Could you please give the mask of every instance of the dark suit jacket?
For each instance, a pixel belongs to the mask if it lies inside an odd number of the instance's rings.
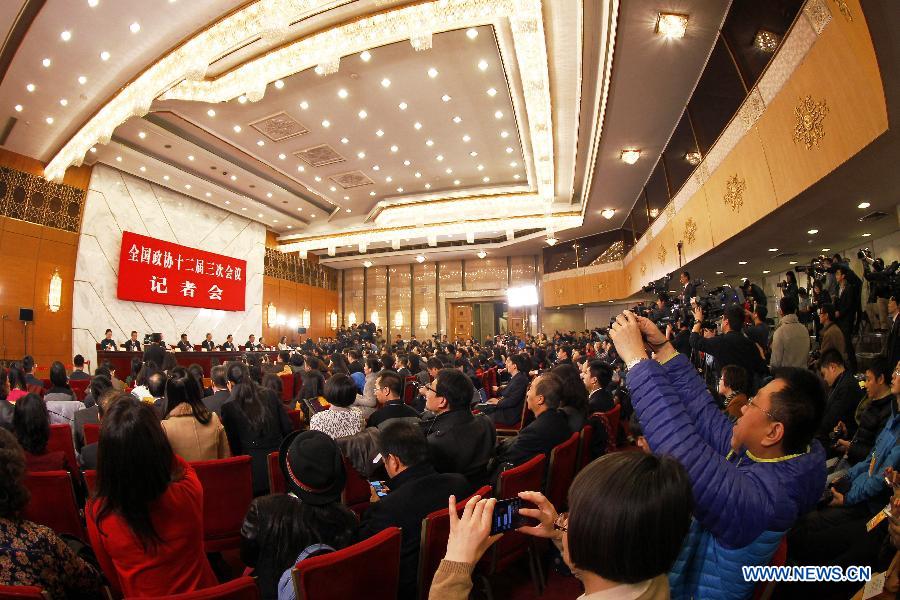
[[[98,443],[94,443],[89,445],[84,446],[81,451],[79,457],[79,461],[83,470],[97,470],[97,463]]]
[[[409,468],[385,482],[390,491],[387,496],[372,504],[363,515],[360,530],[360,538],[367,538],[391,526],[398,526],[402,529],[399,599],[415,599],[422,519],[431,512],[446,507],[449,495],[455,495],[460,502],[474,490],[469,482],[461,475],[453,473],[440,474],[435,471],[431,464],[426,462]]]
[[[230,400],[230,392],[226,389],[224,390],[219,390],[210,395],[203,398],[203,403],[207,409],[217,414],[221,419],[222,413],[222,407],[226,402]]]
[[[487,466],[493,456],[496,443],[496,431],[492,422],[485,415],[474,416],[466,409],[459,409],[440,414],[429,420],[421,423],[431,449],[432,463],[438,472],[447,473],[461,473],[475,486],[483,485],[488,479]]]
[[[615,406],[615,402],[611,394],[606,390],[601,388],[589,394],[588,403],[588,410],[589,414],[596,412],[607,412]]]
[[[215,345],[213,341],[204,339],[202,343],[201,344],[201,348],[202,348],[208,351],[212,351],[215,350]]]
[[[851,330],[856,310],[856,295],[853,287],[849,283],[845,283],[844,290],[840,291],[835,301],[835,308],[839,315],[836,319],[836,324],[845,332]]]
[[[382,407],[370,415],[367,421],[367,427],[377,427],[382,423],[389,420],[399,418],[418,418],[418,414],[412,407],[407,405],[401,400],[393,400],[388,402]]]
[[[731,331],[711,338],[704,338],[701,334],[692,332],[690,336],[690,342],[693,349],[705,352],[713,356],[717,370],[729,365],[737,365],[745,368],[749,374],[758,374],[767,372],[767,367],[757,348],[756,344],[740,332]]]
[[[29,373],[26,376],[26,385],[34,385],[38,386],[43,387],[44,383],[40,379],[36,378],[33,374]]]
[[[88,408],[83,409],[75,412],[73,425],[74,429],[75,445],[76,450],[80,451],[84,445],[84,425],[89,423],[92,424],[99,424],[99,418],[98,407],[95,405]]]
[[[156,344],[150,344],[145,346],[144,350],[143,359],[145,361],[151,361],[155,363],[158,368],[162,366],[166,351],[164,347]]]
[[[122,346],[125,350],[130,351],[135,351],[140,352],[142,350],[140,341],[134,340],[129,340],[125,342]]]
[[[224,351],[234,351],[236,350],[236,346],[231,342],[227,342],[226,340],[221,346],[221,350]]]
[[[69,377],[70,380],[87,380],[91,379],[91,375],[83,371],[77,370],[73,370]]]
[[[180,349],[181,351],[186,352],[190,352],[194,350],[193,346],[188,340],[187,342],[183,341],[179,341],[176,347]]]
[[[501,392],[501,400],[496,406],[496,410],[490,413],[490,416],[494,422],[508,425],[518,423],[521,418],[523,403],[524,403],[529,381],[527,374],[519,372],[514,375],[506,386]]]
[[[848,428],[848,434],[852,440],[858,426],[855,420],[855,411],[864,394],[850,370],[847,370],[836,380],[827,398],[824,414],[816,435],[826,450],[831,448],[829,437],[838,421],[842,421]]]
[[[104,338],[99,342],[100,346],[100,350],[116,350],[116,344],[114,340]]]
[[[900,315],[896,315],[894,319],[887,339],[887,343],[884,354],[888,358],[888,362],[892,367],[895,366],[900,359]]]
[[[569,427],[567,416],[562,412],[550,409],[542,413],[531,423],[520,431],[516,437],[498,447],[498,460],[499,464],[508,463],[515,467],[522,464],[539,454],[545,454],[549,460],[550,453],[555,446],[567,440],[572,433]]]

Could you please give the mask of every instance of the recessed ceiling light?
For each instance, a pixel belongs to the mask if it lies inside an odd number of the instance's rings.
[[[797,261],[789,261],[790,266],[791,265],[795,265],[798,264]]]
[[[868,202],[863,202],[858,205],[859,210],[860,209],[865,209],[870,207],[872,205]]]
[[[613,209],[605,209],[601,211],[601,216],[602,216],[608,220],[612,219],[615,214],[615,210]]]
[[[747,263],[747,261],[739,261],[738,264],[741,265],[746,265]]]
[[[242,130],[241,126],[237,125],[236,124],[233,128],[233,131],[236,133],[240,133]]]
[[[78,83],[82,85],[86,84],[87,80],[88,79],[84,76],[79,76],[78,79]]]
[[[451,100],[451,96],[444,94],[441,98],[443,102],[448,102]]]
[[[369,51],[364,51],[360,54],[360,57],[364,62],[368,62],[370,60],[372,55]]]
[[[367,268],[371,267],[373,263],[371,261],[367,260],[362,263],[365,268]]]
[[[70,31],[69,30],[65,30],[61,32],[60,36],[63,41],[67,42],[71,39],[72,35]]]
[[[322,123],[321,123],[324,128],[326,128],[330,127],[330,121],[326,120],[323,120]]]
[[[863,232],[862,237],[870,237],[871,235],[871,233],[864,233]]]
[[[391,183],[393,180],[391,176],[389,176],[385,178],[385,182],[387,183]]]
[[[347,98],[349,94],[346,89],[341,88],[337,93],[338,97],[343,99]]]
[[[477,30],[473,28],[469,28],[466,32],[466,34],[468,38],[473,40],[478,36],[478,32]]]
[[[284,153],[280,153],[278,156],[278,157],[280,160],[284,160],[286,159],[286,155]]]
[[[325,74],[325,70],[323,66],[322,65],[317,65],[314,69],[314,71],[317,75],[322,76],[326,75]]]
[[[492,97],[496,96],[497,92],[495,88],[492,87],[487,90],[487,94],[491,97]]]
[[[452,120],[453,120],[454,123],[459,124],[462,120],[460,116],[454,116]]]
[[[246,96],[247,95],[242,95],[238,97],[238,102],[241,104],[245,104],[248,100]]]
[[[205,195],[207,197],[211,197],[211,193],[210,192],[206,192]]]
[[[361,151],[357,153],[358,158],[360,159],[364,159],[366,156],[365,152]]]
[[[26,90],[29,92],[34,92],[36,88],[36,87],[34,84],[30,83],[26,85]]]
[[[169,181],[170,179],[171,178],[167,175],[164,175],[163,178],[165,181]]]
[[[374,191],[372,191],[368,194],[371,196],[375,196],[376,194],[376,192]]]
[[[346,213],[350,213],[353,211],[349,208],[348,208],[346,209],[345,210]],[[345,199],[350,199],[347,197],[345,197]]]
[[[121,156],[117,156],[116,159],[117,162],[122,162],[122,158]]]
[[[272,198],[273,196],[274,195],[270,192],[266,192],[268,193],[266,194],[267,198]]]
[[[382,87],[386,88],[390,87],[391,83],[390,79],[386,78],[385,78],[381,80],[381,83]]]
[[[431,189],[431,185],[430,183],[426,183],[424,187],[426,188],[424,189]]]
[[[439,162],[443,161],[444,160],[444,156],[439,154],[439,155],[436,156],[436,160]]]
[[[452,174],[453,172],[452,168],[449,168],[449,167],[445,169],[445,173],[448,174]]]
[[[689,18],[687,14],[659,13],[656,28],[657,33],[669,39],[679,39],[684,37],[686,30],[686,26]]]
[[[237,176],[235,175],[231,175],[230,178],[232,181],[236,181],[237,180]]]
[[[394,145],[393,144],[390,148],[391,152],[392,152],[396,153],[398,150],[399,149],[398,146]]]
[[[129,26],[129,30],[134,34],[138,33],[141,29],[141,27],[139,23],[138,22],[134,22]]]
[[[292,225],[287,225],[286,228],[288,229],[292,229]]]
[[[436,68],[432,67],[428,69],[427,73],[430,78],[436,78],[438,74],[438,72]]]
[[[259,213],[256,215],[260,218],[264,217],[263,216],[263,213]]]
[[[499,110],[498,110],[494,113],[495,119],[499,119],[503,118],[503,112]]]
[[[97,6],[99,4],[99,0],[88,0],[88,3],[89,7],[93,8]]]
[[[490,181],[490,177],[486,176],[481,180],[486,183]]]
[[[519,165],[518,164],[516,161],[513,161],[509,163],[510,165],[510,167],[515,168]]]
[[[514,151],[512,147],[507,147],[506,149],[506,153],[510,154]]]
[[[51,62],[52,62],[50,58],[45,58],[42,60],[42,64],[45,68],[49,68],[51,66]]]
[[[18,104],[14,107],[17,112],[22,112],[23,108],[24,107],[20,104]]]
[[[830,252],[831,249],[829,248],[824,248],[823,247],[822,252]]]
[[[337,190],[338,189],[334,186],[331,186],[330,189],[331,192],[336,192]]]
[[[188,155],[188,157],[187,157],[189,161],[194,161],[195,159],[196,158],[192,155]]]
[[[482,171],[484,170],[484,166],[481,164],[477,165],[477,171]]]
[[[257,145],[261,147],[265,145],[265,142],[262,140],[258,140],[257,143]]]
[[[768,251],[771,252],[777,252],[780,250],[777,248],[769,248]]]
[[[319,176],[317,174],[314,178],[316,182],[321,182],[322,180],[323,179]]]
[[[478,153],[476,151],[472,151],[469,153],[471,157],[477,157],[478,155]]]
[[[414,124],[414,128],[417,130],[419,130],[422,128],[422,124],[419,122],[415,122]]]
[[[408,108],[408,104],[405,102],[400,102],[398,106],[400,110],[405,110]]]
[[[400,187],[398,187],[397,190],[398,193],[402,193],[404,190],[404,188]]]
[[[464,134],[466,135],[462,136],[462,140],[467,143],[468,142],[472,139],[471,138],[468,134]]]
[[[515,180],[519,180],[520,179],[520,175],[518,174],[514,174],[513,177]]]
[[[107,51],[102,51],[99,55],[102,61],[108,61],[110,57],[110,53]]]
[[[300,172],[305,172],[305,167],[302,165],[298,165],[297,170]]]
[[[376,136],[381,137],[384,135],[384,131],[380,129],[376,131]]]
[[[285,84],[283,80],[279,79],[274,82],[274,87],[277,89],[282,89],[286,85]]]
[[[65,107],[66,106],[68,105],[68,100],[64,98],[61,98],[59,102],[61,106]]]
[[[417,178],[421,178],[421,173],[419,172],[415,172],[414,176]]]
[[[723,271],[717,271],[715,272],[718,276],[719,275],[723,274]]]
[[[349,139],[345,137],[344,137],[340,140],[342,144],[347,144],[349,143]]]
[[[380,165],[373,165],[372,169],[375,171],[379,171],[380,169]]]
[[[509,133],[505,130],[504,130],[500,132],[500,137],[504,139],[508,137],[509,135]]]
[[[635,164],[640,157],[642,151],[634,149],[627,149],[622,151],[620,156],[622,161],[627,164],[631,165]]]
[[[192,188],[191,184],[185,184],[185,189],[190,190]]]
[[[488,66],[488,64],[486,60],[483,59],[478,62],[478,68],[482,71],[483,71],[487,70]]]
[[[426,146],[430,147],[434,145],[434,144],[433,140],[429,139],[425,141],[426,145]]]
[[[299,107],[303,110],[307,110],[309,106],[309,104],[308,102],[304,100],[299,103]]]
[[[771,272],[768,270],[763,270],[762,273],[764,274],[768,274]]]
[[[458,185],[460,184],[460,180],[458,179],[457,179],[453,181],[454,185]]]
[[[817,229],[811,229],[806,232],[810,235],[812,235],[817,234],[819,230]]]
[[[358,113],[358,117],[361,119],[365,119],[367,116],[367,111],[363,110],[360,110]]]
[[[54,121],[53,117],[47,117],[45,120],[48,125],[52,125],[54,122]]]

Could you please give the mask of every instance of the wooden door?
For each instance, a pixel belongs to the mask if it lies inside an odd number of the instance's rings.
[[[508,310],[508,323],[509,333],[521,337],[523,337],[525,333],[525,322],[526,316],[524,308],[513,308]]]
[[[453,304],[451,311],[453,318],[452,336],[456,339],[468,339],[472,337],[473,322],[472,315],[472,304]]]

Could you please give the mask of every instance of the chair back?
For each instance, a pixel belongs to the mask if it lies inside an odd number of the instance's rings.
[[[566,507],[568,490],[575,476],[577,468],[580,432],[575,432],[569,439],[553,448],[550,455],[547,483],[545,495],[559,512]]]
[[[607,432],[607,443],[606,452],[609,453],[615,451],[621,410],[621,404],[616,404],[613,408],[605,412],[595,412],[589,416],[589,421],[594,420],[601,420]]]
[[[191,463],[202,485],[204,494],[204,507],[203,511],[205,547],[207,552],[215,552],[239,547],[240,539],[240,531],[244,517],[253,498],[251,467],[251,460],[249,456],[244,455],[223,459],[195,462]]]
[[[84,444],[88,445],[99,442],[100,424],[94,423],[86,423],[83,427]]]
[[[23,485],[30,491],[30,499],[22,513],[23,518],[53,529],[55,533],[72,535],[86,542],[88,540],[76,501],[71,476],[67,471],[47,471],[43,472],[26,472]]]
[[[418,573],[418,599],[423,600],[427,599],[431,583],[438,567],[446,552],[450,526],[449,509],[445,508],[429,513],[422,521]],[[484,498],[490,496],[491,486],[484,486],[473,494]],[[471,496],[461,501],[457,500],[457,512],[461,515]]]
[[[248,576],[242,576],[222,584],[186,593],[155,597],[151,598],[140,596],[140,600],[260,600],[259,590],[254,579]],[[138,600],[136,597],[129,597],[124,600]]]
[[[294,397],[294,373],[283,373],[278,376],[280,377],[282,384],[282,395],[281,399],[283,403],[289,403]]]
[[[292,430],[297,431],[301,429],[304,416],[302,410],[288,410],[287,413],[292,425]]]
[[[86,395],[86,391],[90,384],[91,380],[89,379],[81,379],[79,380],[69,380],[69,386],[72,390],[77,400],[83,401]]]
[[[591,444],[593,436],[594,428],[592,425],[585,425],[582,429],[580,435],[578,466],[579,471],[592,461],[591,452]]]
[[[504,424],[496,423],[495,427],[498,434],[515,435],[524,427],[528,410],[527,403],[523,398],[522,405],[522,410],[520,418],[517,423],[509,424]]]
[[[49,595],[44,592],[41,588],[33,586],[12,586],[0,585],[0,600],[23,600],[27,599],[42,600],[49,600]]]
[[[71,427],[67,424],[54,424],[50,426],[50,435],[47,446],[47,452],[59,451],[63,452],[70,468],[77,471],[78,465],[76,458]]]
[[[342,496],[342,502],[360,517],[370,505],[370,487],[368,482],[354,467],[347,457],[343,455],[343,460],[346,473],[346,479],[345,486]]]
[[[335,552],[307,558],[296,565],[291,571],[297,600],[344,600],[348,598],[365,598],[369,600],[395,600],[398,594],[401,535],[400,528],[390,527],[367,539]]]
[[[41,383],[42,381],[43,387],[47,390],[54,386],[53,385],[50,379],[46,378],[41,378]]]
[[[405,404],[410,405],[413,403],[418,386],[418,379],[414,376],[407,376],[404,382],[403,399]]]
[[[493,387],[497,385],[497,367],[491,367],[482,374],[482,384],[489,398],[494,397]]]
[[[43,398],[47,390],[47,389],[42,386],[34,384],[26,384],[26,393],[33,393],[38,395]]]
[[[96,492],[97,478],[97,470],[83,470],[83,475],[88,494],[92,495]]]
[[[271,452],[267,457],[267,465],[270,494],[282,493],[286,493],[286,485],[283,473],[280,467],[279,460],[279,451]]]

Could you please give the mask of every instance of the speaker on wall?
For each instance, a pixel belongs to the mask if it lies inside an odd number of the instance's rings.
[[[33,322],[33,309],[29,308],[19,308],[19,320],[26,322]]]

